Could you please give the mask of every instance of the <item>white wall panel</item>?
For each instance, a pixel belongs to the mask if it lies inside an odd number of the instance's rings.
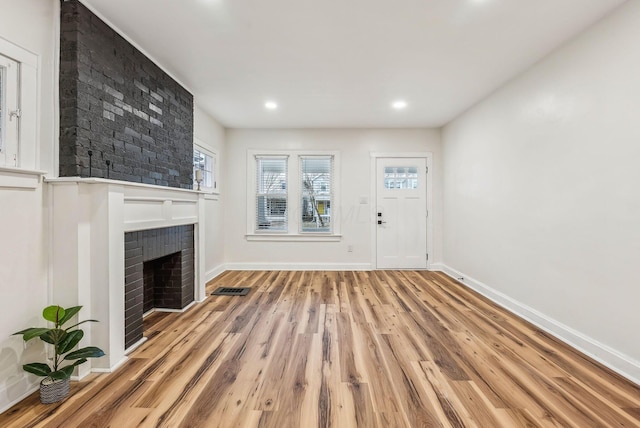
[[[640,380],[640,343],[633,334],[640,328],[640,311],[636,308],[640,297],[638,261],[640,257],[640,167],[640,116],[640,48],[640,1],[629,2],[456,120],[444,128],[444,262],[451,270],[493,289],[494,295],[503,295],[547,319],[547,328],[623,372]],[[585,340],[572,340],[580,334]]]
[[[48,218],[46,206],[47,194],[38,174],[27,175],[0,171],[0,299],[5,303],[0,328],[0,412],[37,387],[39,378],[25,373],[20,366],[28,362],[42,360],[43,346],[35,341],[24,346],[21,338],[10,334],[27,327],[45,324],[41,319],[41,311],[48,303],[51,296],[48,287]],[[42,169],[51,175],[56,175],[55,157],[57,150],[56,67],[57,55],[56,48],[59,0],[0,0],[0,38],[36,55],[39,69],[37,93],[24,93],[28,100],[37,100],[37,118],[28,118],[29,128],[25,134],[32,146],[24,147],[24,158],[30,160],[24,165],[31,169]],[[29,73],[36,72],[30,68]]]

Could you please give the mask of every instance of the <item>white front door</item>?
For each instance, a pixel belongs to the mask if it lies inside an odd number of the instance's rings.
[[[376,163],[376,187],[377,209],[376,213],[377,247],[377,269],[422,269],[427,267],[427,213],[426,158],[377,158]]]

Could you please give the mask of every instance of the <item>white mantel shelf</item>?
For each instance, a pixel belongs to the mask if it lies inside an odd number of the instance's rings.
[[[186,192],[192,194],[207,194],[207,192],[199,191],[191,189],[186,189],[173,187],[154,185],[149,184],[108,179],[93,177],[89,178],[75,177],[61,177],[57,178],[46,178],[45,182],[53,184],[78,183],[95,184],[105,184],[118,185],[130,187],[134,187],[156,189],[164,191],[168,190],[180,192]]]
[[[195,275],[194,294],[196,302],[206,299],[204,266],[205,200],[206,192],[99,178],[66,177],[45,179],[50,188],[48,195],[52,216],[51,233],[53,282],[51,301],[64,306],[83,305],[82,317],[100,320],[92,325],[80,346],[95,345],[105,350],[107,356],[90,361],[92,371],[112,371],[126,359],[124,344],[124,327],[125,271],[124,265],[125,233],[133,231],[194,224]],[[86,375],[89,369],[84,369],[80,376]]]

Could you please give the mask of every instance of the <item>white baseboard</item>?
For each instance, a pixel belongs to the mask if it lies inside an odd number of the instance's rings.
[[[146,337],[142,337],[142,339],[141,339],[131,346],[125,350],[125,356],[127,356],[132,352],[138,348],[148,340],[148,338]]]
[[[195,301],[195,300],[185,307],[181,309],[161,308],[153,308],[143,314],[143,318],[147,317],[147,316],[152,314],[155,312],[178,313],[182,313],[185,312],[197,303],[201,303],[203,301]],[[134,345],[132,346],[137,346],[138,344]],[[128,350],[132,348],[128,348]]]
[[[431,271],[443,271],[444,273],[444,265],[441,263],[433,263],[428,266],[428,270]]]
[[[181,309],[161,308],[153,308],[151,312],[150,310],[149,313],[154,312],[160,312],[177,313],[181,313],[185,312],[198,302],[195,301],[195,300],[183,308]]]
[[[9,402],[4,403],[0,403],[0,414],[1,414],[8,410],[12,407],[28,397],[39,389],[39,383],[30,386],[26,391],[18,397],[14,399]],[[6,390],[9,388],[6,388],[2,391],[0,391],[0,396],[6,396]]]
[[[221,274],[226,270],[224,264],[222,264],[210,270],[205,273],[205,284]]]
[[[254,270],[258,271],[271,270],[298,271],[308,270],[311,271],[369,271],[373,269],[370,263],[365,263],[359,264],[353,263],[229,263],[225,265],[226,270]]]
[[[110,373],[114,372],[119,368],[125,363],[127,362],[129,358],[125,356],[119,362],[108,368],[93,368],[92,367],[91,372],[96,373]]]
[[[18,397],[6,403],[0,402],[0,415],[26,398],[39,389],[39,382],[29,386],[26,391]],[[112,373],[125,363],[129,359],[125,356],[120,362],[109,368],[92,368],[85,373],[79,376],[72,376],[70,381],[80,381],[91,373]],[[8,395],[6,391],[10,388],[5,387],[3,390],[0,390],[0,397]]]
[[[473,278],[446,265],[442,264],[440,269],[431,268],[431,270],[439,270],[468,287],[483,295],[502,307],[533,324],[607,367],[640,386],[640,362],[552,318],[504,294]]]

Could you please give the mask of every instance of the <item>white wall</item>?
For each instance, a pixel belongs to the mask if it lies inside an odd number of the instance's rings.
[[[441,250],[441,153],[440,134],[438,130],[399,129],[385,130],[242,130],[227,130],[227,144],[225,193],[225,259],[229,268],[304,266],[324,266],[337,265],[371,267],[371,212],[370,204],[363,205],[358,202],[362,196],[371,198],[370,152],[434,152],[433,172],[434,236],[434,261],[440,260]],[[340,242],[259,242],[246,240],[247,186],[247,153],[248,149],[295,150],[335,150],[340,152],[341,164],[341,226],[343,238]],[[346,251],[349,245],[353,245],[353,252]]]
[[[0,0],[0,37],[20,47],[37,55],[39,60],[38,93],[38,146],[36,150],[37,165],[41,169],[57,176],[57,171],[54,166],[54,161],[57,157],[58,118],[57,113],[57,53],[59,18],[59,1],[53,0]]]
[[[225,152],[225,129],[214,119],[208,115],[196,104],[194,111],[194,137],[208,149],[216,153],[218,157],[216,166],[219,195],[207,195],[205,205],[206,226],[205,237],[205,269],[207,281],[222,272],[224,261],[224,215],[222,207],[225,192],[224,173],[226,164],[224,160]]]
[[[0,412],[32,389],[40,379],[22,372],[21,364],[41,359],[42,346],[34,341],[25,349],[21,337],[9,337],[14,332],[39,323],[41,310],[48,303],[47,268],[47,243],[45,201],[42,184],[38,184],[35,189],[13,187],[9,182],[10,173],[0,171],[0,299],[3,303],[0,331]],[[38,120],[38,152],[40,168],[55,175],[53,164],[56,137],[55,82],[57,77],[54,71],[56,58],[55,45],[57,39],[56,24],[58,17],[58,0],[0,0],[0,37],[37,55],[39,59]]]
[[[628,2],[608,17],[445,127],[443,131],[444,165],[444,261],[454,275],[461,274],[467,283],[477,287],[620,371],[640,380],[640,341],[636,339],[640,324],[640,267],[640,166],[640,1]]]

